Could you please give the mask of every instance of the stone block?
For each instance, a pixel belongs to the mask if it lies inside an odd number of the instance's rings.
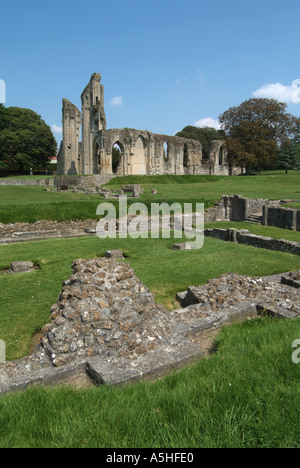
[[[11,264],[10,271],[12,273],[28,273],[33,271],[34,269],[34,264],[30,261],[20,261],[16,262],[12,262]]]
[[[114,259],[122,259],[124,258],[123,253],[121,250],[115,249],[116,250],[107,251],[105,255],[107,258]]]
[[[187,243],[180,243],[178,244],[174,244],[173,246],[173,250],[191,250],[191,245]]]
[[[300,289],[300,273],[296,274],[297,273],[289,273],[287,274],[282,276],[281,279],[281,283],[295,288],[298,289]]]

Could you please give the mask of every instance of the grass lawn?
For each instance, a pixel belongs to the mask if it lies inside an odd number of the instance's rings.
[[[300,202],[294,202],[296,203],[292,203],[285,205],[291,208],[300,209]]]
[[[300,366],[292,362],[292,342],[300,338],[300,320],[255,319],[224,327],[216,339],[216,351],[211,356],[155,382],[130,385],[119,388],[105,386],[84,390],[62,387],[53,389],[35,388],[5,396],[0,399],[0,448],[22,447],[79,448],[83,447],[110,448],[179,448],[210,447],[300,448],[299,386]],[[115,248],[122,248],[136,274],[155,294],[156,300],[170,310],[177,307],[175,295],[189,286],[203,284],[209,279],[230,271],[251,276],[273,274],[300,269],[300,260],[298,256],[219,241],[206,237],[204,247],[197,251],[172,251],[173,239],[114,239],[83,238],[78,239],[59,239],[0,246],[0,270],[9,268],[11,261],[30,260],[40,265],[40,269],[26,275],[6,275],[0,271],[0,338],[6,342],[8,360],[14,360],[24,356],[28,353],[34,333],[50,320],[50,307],[56,302],[64,280],[71,275],[71,262],[77,258],[91,258],[104,255],[105,251]],[[238,194],[254,198],[285,199],[300,199],[300,170],[286,175],[279,171],[260,176],[240,177],[185,177],[173,176],[115,179],[113,189],[127,183],[142,183],[146,191],[140,201],[150,204],[155,201],[183,202],[203,200],[210,204],[225,194],[231,195]],[[62,220],[95,218],[98,196],[67,193],[48,193],[37,187],[0,187],[0,223],[46,219]],[[300,233],[245,223],[215,223],[206,227],[232,227],[248,229],[251,233],[299,241]],[[157,188],[159,195],[150,195],[151,188]]]
[[[153,177],[145,176],[132,176],[116,178],[109,183],[108,187],[115,188],[119,188],[123,185],[129,183],[141,183],[145,189],[145,197],[149,196],[152,188],[156,188],[158,192],[157,198],[171,199],[176,201],[191,199],[218,200],[224,195],[234,195],[239,194],[245,197],[255,198],[261,198],[273,200],[284,199],[291,199],[300,200],[300,171],[292,171],[287,175],[280,171],[266,172],[261,175],[249,176],[235,176],[231,177],[225,176],[157,176]]]
[[[96,195],[87,195],[78,193],[66,192],[46,192],[42,187],[20,186],[0,186],[0,222],[5,224],[19,222],[34,222],[43,219],[60,221],[76,219],[91,219],[95,218],[96,212],[100,197]]]
[[[132,176],[115,178],[107,186],[117,191],[126,183],[141,183],[144,189],[144,193],[139,200],[149,206],[155,202],[184,203],[195,202],[204,202],[206,207],[211,206],[224,195],[232,195],[239,194],[249,198],[285,199],[300,200],[300,171],[294,171],[286,175],[279,171],[258,176],[238,176],[232,177],[214,176]],[[0,223],[27,222],[34,222],[41,219],[55,220],[59,221],[81,219],[95,219],[98,204],[104,201],[97,195],[89,195],[67,192],[47,192],[40,187],[0,186]],[[150,193],[153,188],[157,189],[158,194],[154,196]]]
[[[0,401],[0,448],[7,448],[214,448],[300,448],[299,386],[300,366],[292,362],[292,342],[300,336],[300,320],[293,321],[270,319],[255,319],[223,328],[217,339],[217,350],[213,355],[153,383],[140,383],[123,387],[104,386],[83,390],[77,390],[66,387],[58,387],[54,389],[36,388],[2,397]]]
[[[128,261],[137,275],[155,294],[156,300],[172,310],[177,307],[175,299],[176,293],[187,289],[189,286],[203,284],[208,280],[226,272],[235,272],[252,276],[273,274],[300,269],[300,260],[298,256],[219,241],[211,238],[206,238],[203,249],[191,251],[172,251],[173,239],[114,239],[83,238],[79,239],[58,239],[3,246],[0,246],[0,269],[9,268],[11,261],[30,260],[40,265],[41,269],[27,275],[10,275],[0,274],[0,338],[7,343],[7,359],[14,360],[27,354],[33,334],[49,321],[50,307],[56,302],[64,280],[71,275],[71,262],[77,258],[91,258],[104,255],[105,251],[115,248],[121,248],[128,257]]]

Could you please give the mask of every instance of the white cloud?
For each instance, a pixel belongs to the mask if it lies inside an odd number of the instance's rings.
[[[205,127],[210,127],[214,128],[218,130],[221,128],[219,121],[209,117],[205,118],[204,118],[194,123],[194,126],[202,128]]]
[[[59,134],[62,135],[62,127],[55,124],[54,123],[51,127],[53,133]]]
[[[252,93],[254,98],[262,98],[275,99],[281,102],[288,103],[286,104],[295,103],[300,103],[300,79],[293,81],[292,85],[288,86],[283,84],[279,82],[275,83],[266,84]]]
[[[116,96],[115,98],[114,96],[110,102],[110,105],[115,106],[122,106],[123,104],[123,98],[120,96]]]

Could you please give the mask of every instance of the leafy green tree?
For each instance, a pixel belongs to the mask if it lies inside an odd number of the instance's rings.
[[[224,131],[220,130],[210,127],[205,127],[201,128],[192,126],[187,126],[181,131],[176,134],[177,136],[189,139],[193,139],[198,141],[202,144],[203,156],[204,159],[208,159],[210,151],[211,145],[212,140],[226,140],[226,135]]]
[[[40,116],[33,111],[29,109],[14,107],[5,108],[1,105],[0,110],[0,169],[13,170],[18,167],[23,173],[27,167],[45,167],[49,161],[50,157],[55,156],[57,148],[57,143],[49,126],[42,120]]]
[[[232,166],[246,167],[247,173],[253,169],[260,170],[268,168],[273,168],[278,157],[281,145],[288,139],[292,139],[296,135],[300,120],[286,112],[287,104],[279,102],[273,99],[251,99],[244,102],[239,106],[231,108],[220,116],[219,120],[228,138],[226,143],[228,152],[228,162]]]

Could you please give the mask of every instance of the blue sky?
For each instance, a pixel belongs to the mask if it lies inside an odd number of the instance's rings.
[[[300,0],[230,0],[226,1],[178,0],[127,1],[77,0],[0,0],[0,79],[6,83],[6,105],[32,108],[53,128],[56,138],[60,141],[62,98],[67,98],[80,108],[80,96],[92,73],[101,73],[105,94],[105,106],[108,128],[134,128],[172,135],[187,125],[216,124],[219,115],[229,108],[253,97],[273,97],[288,103],[288,112],[300,116],[299,20],[300,16]]]

